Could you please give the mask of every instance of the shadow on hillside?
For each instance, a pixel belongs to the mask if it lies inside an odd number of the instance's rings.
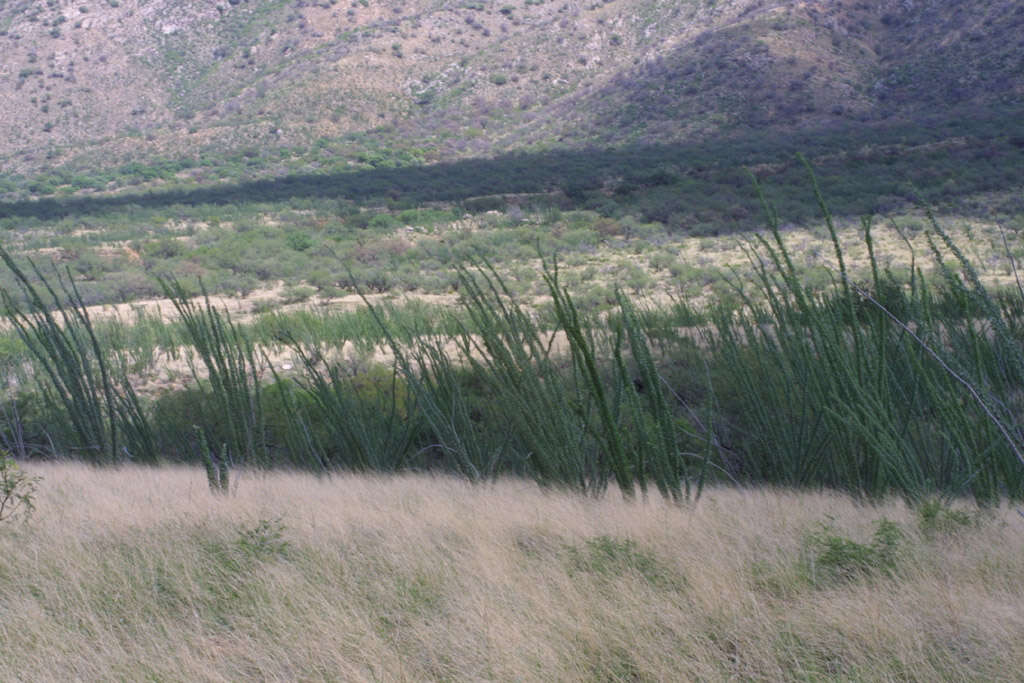
[[[471,159],[417,167],[381,168],[339,173],[301,175],[191,189],[155,190],[111,196],[85,196],[0,203],[0,218],[28,217],[51,220],[74,215],[103,214],[133,207],[156,208],[174,205],[225,205],[313,198],[348,199],[359,203],[394,200],[412,205],[428,202],[461,202],[486,196],[562,192],[571,206],[598,209],[610,202],[628,206],[653,187],[671,191],[679,199],[661,213],[696,206],[755,203],[747,168],[753,168],[783,207],[802,214],[810,210],[807,174],[794,157],[799,151],[812,159],[825,194],[837,212],[870,213],[879,196],[933,201],[936,195],[925,188],[946,181],[941,198],[1006,187],[1012,169],[1024,167],[1024,146],[1012,143],[1024,134],[1024,125],[1018,118],[990,113],[985,117],[968,117],[876,127],[844,125],[768,139],[762,130],[710,142],[508,154],[489,159]],[[648,206],[638,211],[651,219],[664,219]],[[959,138],[956,145],[936,145],[932,143]],[[485,201],[467,209],[493,208]],[[786,213],[787,219],[796,220],[803,216]]]

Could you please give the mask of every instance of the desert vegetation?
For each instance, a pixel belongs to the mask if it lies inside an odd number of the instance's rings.
[[[276,314],[244,322],[175,278],[155,279],[176,311],[174,323],[140,314],[134,324],[94,319],[70,271],[27,271],[5,251],[6,266],[18,284],[5,295],[11,368],[3,437],[10,450],[23,456],[73,454],[96,463],[204,462],[215,490],[234,468],[298,467],[315,471],[443,471],[479,481],[515,474],[545,485],[598,494],[613,483],[626,494],[656,492],[674,501],[694,500],[709,483],[824,486],[868,497],[970,496],[986,505],[1024,494],[1018,391],[1024,370],[1019,338],[1022,291],[984,283],[970,259],[934,216],[925,216],[918,245],[897,223],[888,228],[905,240],[906,267],[894,268],[876,250],[877,227],[866,217],[860,227],[861,266],[858,270],[812,175],[831,255],[821,266],[828,280],[808,285],[774,206],[763,196],[768,229],[746,241],[748,274],[722,277],[724,295],[702,306],[677,300],[640,300],[621,286],[610,286],[605,308],[582,308],[565,282],[560,261],[538,250],[544,296],[525,300],[510,288],[508,275],[479,253],[453,269],[456,306],[384,305],[365,298],[363,310],[334,315]],[[1003,231],[1004,258],[1012,274],[1017,262]],[[156,372],[165,379],[163,389],[144,383]],[[165,365],[179,363],[174,382]]]
[[[519,295],[543,295],[547,289],[538,271],[538,244],[543,254],[561,253],[564,275],[582,308],[614,306],[613,279],[635,294],[671,292],[691,301],[710,292],[723,296],[722,271],[745,266],[746,259],[711,238],[763,230],[763,212],[746,169],[755,173],[787,228],[807,230],[809,242],[827,238],[804,169],[793,153],[801,149],[811,160],[842,234],[860,251],[857,215],[874,215],[884,224],[891,217],[913,236],[922,234],[928,221],[919,207],[928,206],[944,219],[944,230],[980,250],[971,254],[981,275],[996,273],[1007,285],[1010,267],[997,224],[1007,227],[1011,256],[1021,256],[1016,239],[1022,213],[1013,170],[1024,163],[1018,116],[993,112],[964,121],[780,135],[769,143],[759,134],[738,135],[723,142],[521,154],[422,166],[327,166],[311,173],[259,180],[243,170],[266,168],[266,160],[254,156],[227,182],[177,178],[178,165],[152,162],[158,186],[96,195],[96,189],[151,177],[140,165],[108,170],[87,195],[71,176],[49,179],[34,191],[48,197],[15,200],[25,192],[14,190],[0,208],[5,247],[19,260],[23,255],[71,267],[86,304],[120,303],[161,297],[156,279],[172,273],[195,291],[200,277],[210,293],[236,296],[283,288],[268,305],[335,299],[361,290],[373,293],[451,294],[457,284],[451,266],[471,256],[484,256],[500,268],[507,285]],[[827,285],[828,276],[812,249],[798,249],[803,280]],[[887,249],[882,258],[910,264],[905,252]],[[342,148],[322,150],[324,161],[343,159]],[[12,290],[13,277],[5,270],[0,282]]]
[[[955,3],[598,0],[594,2],[381,0],[176,3],[164,0],[0,1],[0,121],[0,443],[0,680],[1008,680],[1024,668],[1021,574],[1024,483],[1024,224],[1021,6],[1008,0]]]

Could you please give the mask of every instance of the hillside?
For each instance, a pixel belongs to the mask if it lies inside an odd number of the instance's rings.
[[[180,173],[203,183],[214,168],[238,162],[260,176],[322,168],[324,150],[357,166],[401,165],[508,152],[691,141],[747,132],[820,130],[838,125],[905,123],[940,110],[970,112],[1021,107],[1024,97],[1024,7],[1009,0],[960,3],[949,0],[843,0],[829,3],[753,0],[611,0],[606,2],[422,0],[390,1],[225,0],[217,3],[182,3],[169,0],[0,1],[0,168],[9,180],[61,168],[79,176],[76,188],[105,189],[107,178],[80,176],[131,162],[180,161]]]

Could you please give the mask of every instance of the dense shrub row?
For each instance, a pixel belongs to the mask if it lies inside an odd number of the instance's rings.
[[[681,144],[623,146],[618,148],[516,152],[487,159],[471,159],[424,165],[413,157],[400,164],[350,170],[345,159],[337,169],[324,168],[321,172],[231,183],[106,196],[52,196],[60,187],[71,193],[81,189],[104,189],[111,184],[135,184],[154,179],[172,182],[179,171],[197,166],[208,169],[218,166],[215,159],[158,161],[146,165],[130,164],[89,181],[68,171],[54,171],[53,177],[29,183],[41,199],[0,203],[0,217],[53,219],[177,205],[220,206],[322,198],[343,199],[366,205],[398,200],[409,208],[429,202],[461,203],[485,196],[563,192],[571,208],[598,208],[609,214],[637,213],[638,206],[647,220],[660,220],[684,205],[690,213],[704,212],[747,226],[759,223],[759,211],[743,169],[755,167],[772,189],[773,197],[788,220],[798,221],[815,214],[816,206],[806,198],[802,168],[792,160],[795,149],[812,158],[835,211],[846,214],[870,211],[876,204],[903,200],[953,201],[970,193],[1006,187],[1019,181],[1011,170],[1020,167],[1024,148],[1017,143],[1024,134],[1017,109],[950,111],[936,120],[881,126],[845,125],[766,138],[761,130],[741,131],[724,140]],[[723,214],[722,207],[744,206],[746,215]],[[14,191],[20,183],[8,176],[0,190]],[[672,189],[649,197],[647,190],[660,187]],[[477,210],[502,207],[478,205]]]
[[[1003,194],[1020,183],[1015,170],[1024,165],[1024,134],[1019,117],[996,111],[940,119],[931,126],[892,126],[875,130],[835,128],[766,141],[761,134],[741,134],[711,143],[525,153],[423,166],[379,164],[362,170],[299,175],[249,182],[175,186],[175,173],[198,163],[165,161],[129,166],[98,178],[96,188],[122,181],[160,178],[166,190],[110,195],[48,196],[40,200],[0,203],[0,228],[12,253],[48,249],[73,269],[84,301],[95,304],[160,296],[155,278],[173,274],[195,288],[200,277],[211,292],[243,295],[268,283],[287,282],[289,301],[333,296],[345,290],[450,292],[456,285],[450,265],[477,254],[503,265],[532,263],[539,235],[543,251],[586,254],[614,236],[632,241],[631,249],[644,242],[663,243],[694,235],[716,235],[759,226],[761,211],[743,168],[751,168],[771,187],[771,199],[784,217],[797,224],[806,222],[818,211],[804,190],[804,172],[790,152],[801,148],[815,159],[821,183],[836,211],[844,215],[887,214],[920,200],[962,215],[1024,215],[1019,197]],[[693,273],[694,264],[675,264],[662,258],[661,263],[689,294],[703,274]],[[635,268],[615,276],[637,292],[651,286],[650,275]],[[613,292],[573,290],[582,305],[611,305]],[[64,172],[43,184],[70,193],[82,184],[75,174]],[[541,278],[524,270],[518,293],[543,291]],[[422,241],[404,229],[408,226],[419,235],[444,229],[447,234]],[[477,229],[455,228],[468,213]],[[4,272],[0,285],[16,292],[13,279]],[[6,176],[0,186],[14,188],[19,182]]]

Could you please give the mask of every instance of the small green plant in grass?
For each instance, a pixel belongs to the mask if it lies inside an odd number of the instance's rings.
[[[937,498],[932,498],[922,501],[917,507],[917,515],[918,525],[922,535],[929,539],[933,539],[937,537],[952,535],[963,530],[976,526],[978,522],[978,517],[963,510],[955,509]]]
[[[874,554],[877,568],[888,571],[895,567],[905,536],[903,532],[897,524],[885,518],[876,521],[875,529],[872,539],[871,547]]]
[[[26,517],[31,514],[34,509],[34,497],[39,478],[30,476],[21,469],[13,458],[5,452],[0,451],[0,521],[7,521],[20,514]]]
[[[749,577],[751,585],[755,590],[773,598],[783,600],[792,599],[803,589],[807,586],[806,575],[798,564],[790,563],[778,563],[763,559],[759,559],[751,563],[749,570]]]
[[[257,559],[270,558],[283,555],[287,552],[289,544],[283,537],[285,528],[281,517],[272,520],[260,519],[252,526],[241,526],[238,530],[237,546],[245,553]]]
[[[841,535],[831,523],[825,523],[817,530],[808,535],[805,542],[808,554],[806,567],[811,583],[818,583],[823,580],[842,581],[879,573],[890,574],[894,571],[905,536],[897,524],[883,517],[876,522],[871,542],[864,544]]]
[[[583,546],[570,546],[567,550],[568,565],[571,572],[585,572],[608,578],[618,577],[634,571],[651,585],[669,588],[683,588],[685,581],[660,562],[651,551],[641,548],[634,540],[602,535],[585,540]]]

